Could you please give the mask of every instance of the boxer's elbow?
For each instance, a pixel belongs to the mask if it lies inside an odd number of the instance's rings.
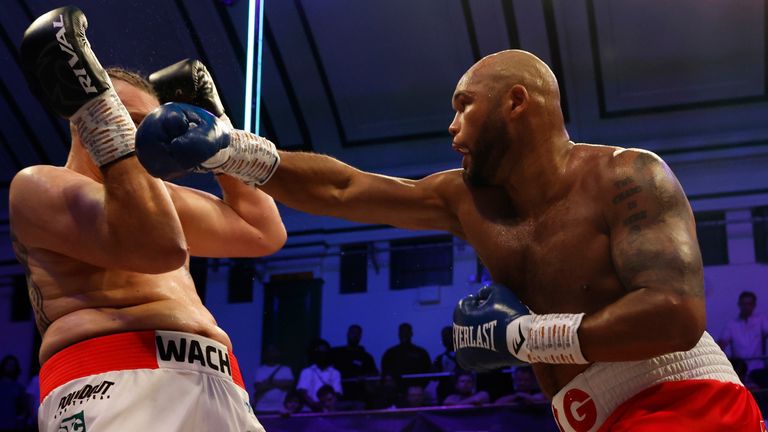
[[[269,232],[264,233],[264,237],[262,242],[264,246],[264,250],[261,255],[270,255],[275,253],[282,249],[287,240],[287,232],[283,223],[279,222],[272,227]]]
[[[675,295],[669,297],[668,302],[669,311],[668,312],[670,319],[668,328],[669,330],[670,342],[673,346],[673,351],[687,351],[696,346],[700,339],[706,328],[706,320],[704,302],[703,298]]]
[[[161,242],[156,241],[144,242],[131,246],[119,248],[125,251],[125,255],[121,260],[124,264],[127,270],[138,273],[151,274],[158,274],[167,273],[179,269],[188,262],[189,256],[187,244],[183,237]]]
[[[185,247],[184,249],[176,248],[172,249],[168,248],[163,251],[163,253],[153,254],[152,258],[143,260],[142,267],[143,265],[142,273],[151,274],[158,274],[167,273],[179,269],[187,263],[189,258],[188,250]]]
[[[163,253],[164,259],[162,265],[163,269],[159,269],[158,273],[177,269],[185,265],[189,259],[189,250],[186,242],[183,238],[171,244],[165,245],[165,250]]]

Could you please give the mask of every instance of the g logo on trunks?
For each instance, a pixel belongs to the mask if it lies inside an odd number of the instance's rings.
[[[570,426],[577,432],[587,432],[594,426],[597,419],[597,410],[596,405],[589,394],[582,390],[574,388],[565,393],[563,401],[564,414]]]

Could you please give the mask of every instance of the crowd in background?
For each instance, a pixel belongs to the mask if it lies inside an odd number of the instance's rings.
[[[539,389],[530,365],[478,375],[461,369],[457,363],[454,351],[451,326],[441,329],[441,339],[445,350],[432,360],[425,349],[412,343],[413,330],[411,324],[403,323],[398,328],[399,343],[386,350],[381,360],[379,370],[374,359],[361,344],[363,329],[358,325],[351,325],[347,331],[347,345],[332,347],[326,340],[318,339],[307,348],[307,366],[300,371],[296,380],[292,369],[280,363],[280,352],[275,346],[266,346],[262,361],[255,371],[252,402],[257,414],[285,414],[308,412],[324,412],[418,408],[434,406],[476,406],[488,404],[515,404],[521,406],[544,405],[548,402]]]
[[[527,365],[481,374],[464,371],[458,365],[453,347],[452,330],[449,326],[442,328],[440,336],[444,350],[432,360],[426,350],[412,343],[413,330],[411,324],[403,323],[398,327],[399,343],[386,350],[380,361],[381,369],[377,367],[375,360],[361,344],[363,329],[358,325],[350,325],[347,334],[347,344],[335,347],[321,339],[312,342],[307,351],[307,366],[296,373],[288,366],[281,363],[281,352],[274,346],[265,346],[261,363],[254,369],[250,384],[251,400],[257,414],[281,414],[391,409],[421,408],[435,406],[476,406],[490,404],[511,404],[523,407],[545,406],[549,402],[539,388],[531,367]],[[755,312],[757,297],[753,292],[745,291],[738,296],[738,316],[728,323],[717,341],[730,359],[745,386],[754,392],[760,401],[761,389],[768,389],[768,369],[765,365],[765,341],[768,336],[768,317]],[[39,385],[35,374],[28,383],[20,383],[21,367],[16,356],[8,355],[0,359],[0,431],[36,431],[36,413],[39,402]]]

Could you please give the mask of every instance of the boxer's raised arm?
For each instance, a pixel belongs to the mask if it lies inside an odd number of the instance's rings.
[[[186,259],[186,244],[172,203],[162,185],[158,191],[153,183],[159,181],[145,175],[147,183],[132,181],[112,186],[120,192],[112,192],[109,188],[86,177],[62,168],[46,166],[34,166],[21,171],[13,179],[9,193],[11,225],[14,233],[25,246],[46,249],[99,267],[151,273],[160,273],[170,271],[183,265]],[[140,169],[134,158],[109,167],[107,177],[129,177],[136,180],[128,165],[135,165],[136,170]]]
[[[663,161],[651,153],[637,150],[626,150],[615,156],[615,177],[605,191],[607,200],[605,216],[609,226],[613,264],[627,293],[616,302],[584,318],[579,333],[583,354],[589,361],[618,361],[642,359],[669,352],[689,350],[698,342],[705,328],[705,303],[703,293],[703,274],[701,257],[696,237],[694,219],[688,202],[682,188],[673,174]]]
[[[460,235],[461,229],[456,213],[455,191],[462,179],[460,170],[440,172],[418,180],[399,178],[364,172],[328,156],[318,154],[280,151],[281,162],[271,179],[260,188],[287,206],[313,214],[339,217],[363,223],[381,223],[409,229],[445,230]]]
[[[27,82],[37,97],[73,125],[73,150],[67,164],[79,164],[83,170],[93,172],[92,179],[65,169],[49,167],[34,167],[24,170],[15,177],[11,190],[11,214],[15,235],[28,247],[45,248],[101,267],[147,273],[159,273],[173,270],[183,265],[187,257],[186,244],[178,218],[163,183],[147,175],[134,157],[135,127],[111,80],[96,58],[85,36],[87,21],[80,9],[69,6],[53,10],[36,19],[25,32],[20,49],[20,55]],[[81,145],[94,165],[72,154],[81,154]],[[75,74],[62,73],[70,68],[79,72]],[[140,97],[131,103],[141,105]]]
[[[286,232],[279,213],[273,199],[262,191],[248,186],[231,176],[221,175],[217,177],[224,195],[222,199],[209,193],[176,185],[171,183],[166,183],[182,224],[189,247],[190,255],[212,257],[254,257],[272,254],[281,248],[286,240]]]

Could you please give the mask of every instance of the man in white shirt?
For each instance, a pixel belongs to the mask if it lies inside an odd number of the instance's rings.
[[[727,323],[718,343],[730,358],[746,359],[748,372],[752,370],[765,367],[764,359],[753,359],[764,355],[764,340],[768,335],[768,320],[761,314],[754,313],[757,300],[756,295],[749,291],[744,291],[739,296],[738,302],[739,314],[738,318]]]
[[[331,347],[327,341],[320,339],[312,345],[309,354],[309,358],[313,365],[306,368],[301,371],[298,383],[296,388],[302,396],[306,405],[307,405],[314,411],[321,411],[321,406],[317,398],[317,390],[324,385],[331,385],[338,395],[343,394],[341,383],[341,376],[339,371],[330,365],[330,351]]]
[[[253,403],[254,411],[262,413],[277,413],[282,409],[285,396],[288,390],[290,390],[294,381],[294,377],[290,367],[280,364],[280,352],[273,344],[266,347],[263,359],[263,364],[257,367],[255,374]]]

